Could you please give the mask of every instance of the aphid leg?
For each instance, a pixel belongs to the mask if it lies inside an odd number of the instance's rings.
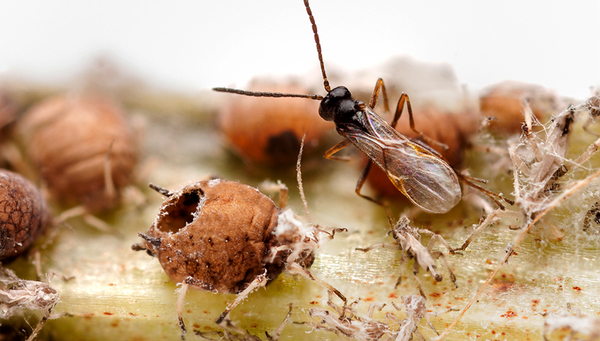
[[[573,163],[578,166],[580,166],[584,162],[590,159],[592,155],[596,153],[600,147],[600,138],[599,138],[588,147],[577,159],[572,162]]]
[[[431,238],[428,245],[427,250],[430,251],[432,250],[434,245],[435,245],[434,242],[438,242],[439,243],[448,249],[449,252],[452,252],[453,249],[450,246],[441,235],[438,234],[426,229],[418,229],[418,232],[421,233],[427,234],[431,236]]]
[[[475,230],[465,241],[461,247],[450,250],[450,253],[454,254],[458,251],[464,251],[470,244],[485,228],[491,224],[494,219],[499,215],[502,210],[500,207],[491,213],[486,216],[479,224]]]
[[[344,307],[348,306],[347,305],[347,298],[338,290],[328,283],[320,279],[313,276],[312,273],[295,262],[293,262],[287,265],[287,269],[290,273],[295,274],[299,274],[305,277],[314,281],[320,285],[331,291],[337,295],[344,303]]]
[[[456,278],[449,265],[445,256],[442,252],[438,251],[429,251],[430,255],[435,259],[439,259],[441,257],[444,264],[448,270],[450,278],[455,286],[457,288],[459,287],[458,286],[456,282]],[[438,277],[430,270],[430,271],[437,281]],[[438,274],[437,275],[440,279],[441,277],[442,276]]]
[[[326,159],[338,161],[349,161],[350,159],[351,158],[347,157],[334,156],[334,154],[338,152],[350,144],[349,140],[346,139],[341,141],[329,149],[323,154]]]
[[[292,303],[290,303],[289,306],[289,310],[286,316],[276,331],[271,335],[267,332],[265,332],[267,340],[271,341],[275,341],[278,340],[285,326],[290,318],[292,314]]]
[[[259,187],[261,191],[270,192],[278,192],[279,197],[278,208],[283,209],[287,206],[288,198],[288,193],[289,191],[287,186],[278,180],[277,183],[268,180],[261,183]]]
[[[600,137],[600,133],[599,133],[595,131],[591,130],[589,126],[594,122],[594,121],[595,120],[590,117],[582,126],[583,130],[589,134]]]
[[[280,185],[279,194],[279,208],[283,209],[283,208],[287,207],[288,197],[288,193],[289,191],[287,186],[279,181],[278,182],[279,187]]]
[[[41,330],[44,325],[49,318],[51,314],[54,307],[54,305],[44,312],[44,314],[29,337],[28,337],[26,341],[32,341],[36,339],[36,337]]]
[[[94,227],[101,231],[106,232],[111,232],[111,226],[102,220],[93,215],[89,213],[85,213],[83,216],[83,220],[89,225]],[[120,232],[116,231],[115,232],[115,233],[122,234]]]
[[[394,224],[391,212],[386,202],[381,201],[365,195],[361,194],[360,192],[362,188],[366,181],[367,177],[372,165],[372,161],[369,159],[359,178],[355,189],[355,193],[359,196],[374,203],[383,207],[385,211],[390,225],[393,230]]]
[[[419,233],[424,233],[431,234],[431,238],[428,244],[427,250],[434,259],[441,257],[444,264],[448,270],[450,278],[454,284],[457,289],[458,287],[456,282],[456,278],[449,265],[445,256],[442,252],[433,252],[432,249],[436,242],[437,242],[443,245],[448,249],[450,253],[453,253],[452,249],[442,236],[438,234],[425,229],[419,229]]]
[[[397,105],[395,114],[392,122],[391,127],[395,128],[401,116],[403,109],[405,101],[406,105],[408,111],[410,128],[429,144],[433,144],[438,146],[445,150],[450,148],[445,144],[435,140],[429,137],[421,132],[416,130],[411,106],[409,97],[406,93],[402,93]]]
[[[400,273],[394,287],[395,289],[399,287],[397,286],[400,286],[402,282],[402,278],[404,277],[405,269],[405,268],[403,265],[406,260],[407,256],[408,257],[406,253],[402,250],[401,249],[400,267]]]
[[[87,224],[103,232],[110,232],[112,227],[100,219],[90,214],[84,206],[77,206],[63,212],[57,217],[57,221],[67,225],[66,220],[79,216],[82,217]]]
[[[250,293],[258,288],[263,287],[267,284],[267,276],[266,271],[262,274],[257,276],[242,292],[238,293],[235,299],[229,304],[224,312],[220,316],[216,321],[219,326],[228,316],[231,311],[245,299],[247,298]]]
[[[110,144],[108,149],[106,153],[106,157],[104,163],[104,177],[105,191],[108,198],[112,198],[116,197],[116,191],[113,179],[112,172],[112,165],[111,156],[112,148],[114,143],[114,139]]]
[[[374,304],[371,304],[367,313],[367,317],[371,319],[373,316],[375,309],[379,311],[381,311],[386,305],[386,303],[381,304],[377,304],[373,303]]]
[[[419,265],[417,260],[415,258],[415,260],[413,264],[413,275],[417,284],[418,289],[421,296],[426,300],[426,296],[424,292],[422,284],[418,276]],[[432,276],[436,277],[436,275],[435,270],[430,268],[431,269],[427,269],[432,273]]]
[[[367,252],[373,250],[371,249],[380,248],[385,248],[398,249],[398,244],[388,243],[382,243],[378,244],[375,244],[366,248],[355,248],[356,251],[360,251]]]
[[[333,297],[334,293],[330,290],[328,290],[328,296],[327,305],[331,307],[337,314],[340,318],[340,320],[345,319],[349,320],[355,315],[355,311],[352,307],[358,303],[360,299],[358,299],[347,305],[345,305],[341,307],[334,302],[333,301]],[[346,313],[349,312],[349,314]]]
[[[386,113],[389,113],[390,111],[387,94],[385,86],[382,78],[378,78],[374,89],[369,102],[369,108],[373,109],[376,105],[378,100],[378,96],[380,91],[382,92],[384,105],[384,109]]]
[[[185,280],[181,283],[181,287],[179,289],[179,293],[177,303],[177,309],[178,325],[180,329],[181,333],[181,339],[184,340],[187,333],[187,331],[183,318],[183,310],[185,301],[185,297],[187,292],[188,286],[188,282],[187,284]]]

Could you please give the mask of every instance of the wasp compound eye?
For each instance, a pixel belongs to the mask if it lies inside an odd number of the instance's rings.
[[[26,250],[48,226],[50,221],[50,214],[47,205],[38,189],[29,181],[20,175],[4,170],[0,170],[0,259],[4,259],[16,256]]]
[[[321,102],[319,109],[319,115],[325,120],[330,121],[334,121],[339,114],[341,106],[345,108],[354,108],[354,101],[349,90],[343,86],[339,86],[330,91],[324,98]]]

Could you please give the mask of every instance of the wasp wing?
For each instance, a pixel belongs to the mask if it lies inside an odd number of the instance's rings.
[[[445,213],[457,204],[461,197],[461,190],[458,178],[454,170],[434,151],[430,147],[407,138],[399,133],[374,113],[368,113],[363,127],[368,129],[355,129],[347,126],[343,135],[347,138],[384,171],[395,186],[399,190],[416,205],[431,213]]]

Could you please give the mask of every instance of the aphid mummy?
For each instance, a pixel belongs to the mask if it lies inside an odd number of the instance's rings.
[[[229,312],[234,308],[254,290],[271,282],[284,270],[307,277],[332,291],[346,303],[346,298],[335,288],[312,275],[307,269],[314,262],[314,252],[320,244],[320,232],[329,233],[316,225],[300,223],[290,209],[284,210],[276,206],[272,200],[254,188],[237,182],[215,179],[193,183],[173,192],[154,185],[150,187],[167,197],[147,234],[139,233],[145,242],[133,245],[134,250],[145,250],[152,256],[156,256],[170,278],[181,285],[178,307],[179,324],[185,336],[186,331],[182,316],[183,299],[188,286],[221,293],[236,293],[237,297],[218,318],[217,325],[227,321]],[[287,187],[280,183],[280,207],[287,202]],[[298,180],[301,185],[300,168],[300,155],[298,161]],[[334,229],[330,235],[331,239],[338,229]]]
[[[20,175],[12,172],[0,169],[0,259],[4,259],[13,257],[25,251],[47,228],[51,222],[51,216],[47,205],[41,193],[31,182]]]

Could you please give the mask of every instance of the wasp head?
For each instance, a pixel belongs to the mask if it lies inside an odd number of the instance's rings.
[[[328,121],[340,122],[347,121],[348,118],[354,115],[356,111],[355,102],[349,90],[343,86],[339,86],[330,91],[323,99],[320,104],[319,111],[319,115],[324,119]]]

